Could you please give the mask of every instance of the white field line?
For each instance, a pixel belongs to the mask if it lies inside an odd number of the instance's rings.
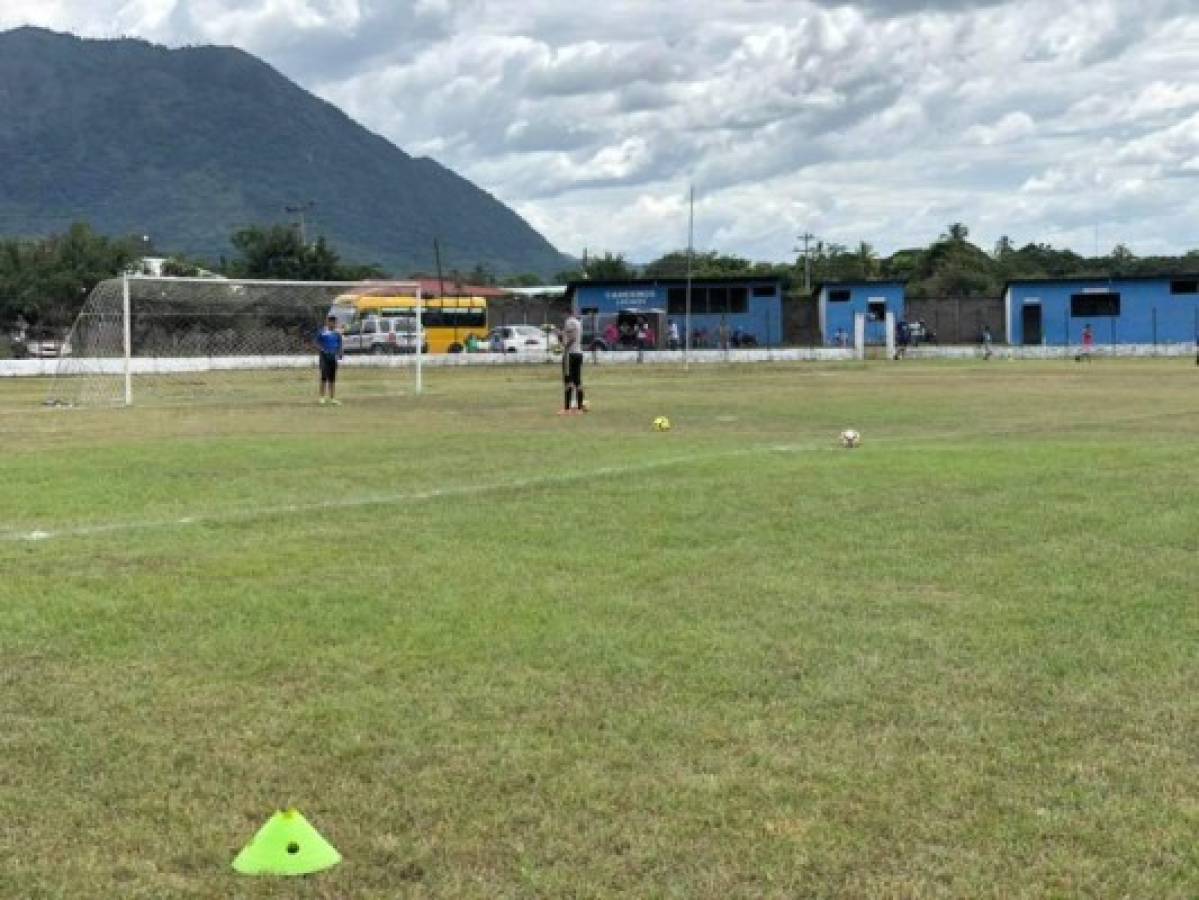
[[[742,449],[672,457],[625,465],[612,465],[495,482],[456,485],[419,491],[369,495],[315,503],[262,506],[180,517],[90,524],[49,530],[0,530],[0,542],[35,542],[136,531],[229,524],[324,511],[416,503],[443,498],[463,497],[564,484],[760,454],[810,452],[837,449],[825,443],[805,445],[760,445]]]
[[[766,444],[731,450],[672,457],[624,465],[615,465],[479,484],[464,484],[413,492],[402,492],[355,497],[317,503],[254,507],[178,518],[104,523],[47,530],[0,530],[0,542],[34,542],[132,531],[228,524],[328,510],[337,510],[420,502],[441,498],[468,496],[571,483],[609,476],[630,474],[704,462],[763,454],[831,451],[841,449],[831,441],[803,444]],[[1175,417],[1192,412],[1158,410],[1140,415],[1119,417],[1111,420],[1065,420],[1052,425],[1033,423],[973,431],[960,430],[867,438],[871,445],[901,443],[918,445],[963,439],[1046,433],[1051,430],[1064,433],[1073,428],[1128,423]]]

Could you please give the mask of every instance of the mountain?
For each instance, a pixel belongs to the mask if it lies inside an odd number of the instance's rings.
[[[505,204],[429,158],[413,158],[242,50],[216,47],[165,48],[136,40],[93,41],[28,27],[0,33],[0,235],[36,236],[61,231],[81,219],[107,234],[149,234],[156,249],[213,259],[230,253],[229,236],[239,227],[291,220],[285,206],[314,203],[308,215],[309,235],[324,234],[347,261],[380,264],[396,274],[434,270],[433,240],[440,239],[444,267],[467,271],[480,264],[499,274],[530,272],[548,276],[566,267],[569,261]]]

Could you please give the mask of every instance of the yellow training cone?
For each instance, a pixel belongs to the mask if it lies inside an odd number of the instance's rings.
[[[245,875],[306,875],[330,868],[341,862],[342,856],[305,819],[296,809],[275,813],[237,856],[233,863],[234,870]]]

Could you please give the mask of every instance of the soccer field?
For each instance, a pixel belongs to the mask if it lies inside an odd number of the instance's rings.
[[[1177,361],[930,363],[587,369],[591,415],[556,417],[562,387],[553,367],[432,371],[420,398],[402,373],[347,369],[340,390],[345,406],[240,402],[239,384],[271,374],[228,375],[231,403],[121,410],[40,410],[45,382],[0,382],[0,566],[0,897],[400,897],[1196,896],[1199,870],[1199,368]],[[336,869],[293,882],[247,879],[229,869],[234,855],[275,809],[295,805],[346,858]],[[835,438],[847,426],[863,432],[861,449],[840,450]],[[651,431],[654,415],[670,416],[672,432]]]

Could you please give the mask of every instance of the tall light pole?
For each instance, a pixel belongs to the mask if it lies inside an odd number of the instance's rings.
[[[687,256],[684,338],[684,366],[685,370],[689,369],[689,360],[692,330],[691,325],[692,291],[693,262],[694,226],[694,188],[693,184],[690,188],[689,203],[689,230]]]

